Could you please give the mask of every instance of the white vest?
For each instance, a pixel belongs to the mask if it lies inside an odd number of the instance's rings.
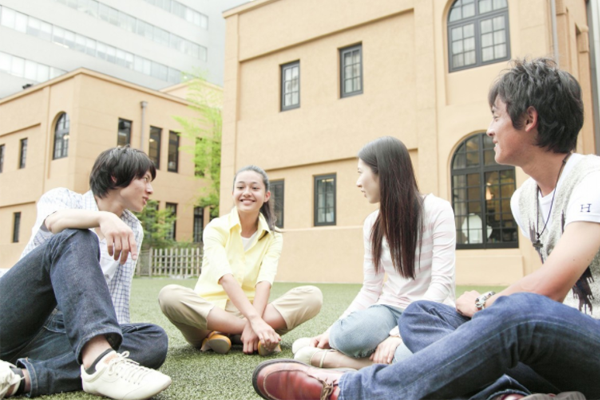
[[[564,226],[566,218],[566,212],[572,192],[585,176],[592,172],[600,171],[600,157],[593,155],[588,155],[573,167],[571,171],[562,180],[555,194],[554,203],[551,210],[550,223],[540,237],[542,247],[537,249],[543,264],[551,253],[564,231]],[[564,303],[596,318],[600,318],[600,250],[589,266],[566,297]],[[536,227],[543,227],[542,216],[538,215],[538,184],[532,179],[528,179],[522,187],[519,202],[519,211],[524,231],[529,231],[532,242],[536,242]]]

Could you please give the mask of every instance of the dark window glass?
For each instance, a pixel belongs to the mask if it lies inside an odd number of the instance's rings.
[[[275,225],[279,228],[284,228],[284,180],[278,181],[271,181],[271,201],[273,205],[273,209],[276,220]]]
[[[160,163],[161,138],[162,130],[163,129],[155,127],[150,127],[149,150],[149,158],[154,162],[156,169],[159,169]]]
[[[27,152],[28,140],[29,139],[25,138],[20,140],[20,149],[19,164],[19,168],[21,169],[25,168],[26,164]]]
[[[19,242],[20,228],[21,216],[21,212],[16,212],[14,213],[13,224],[13,233],[12,242],[15,243]]]
[[[331,175],[316,176],[314,179],[314,191],[315,195],[314,202],[314,222],[315,226],[330,225],[336,225],[336,174],[329,174]]]
[[[300,65],[299,61],[287,64],[281,66],[281,110],[283,111],[300,107],[300,78],[299,71]]]
[[[204,225],[204,207],[194,207],[194,211],[193,232],[193,240],[196,244],[202,242],[202,236]]]
[[[457,234],[457,249],[506,248],[518,247],[518,228],[510,209],[510,199],[516,188],[515,169],[511,166],[498,165],[495,161],[492,140],[484,132],[470,137],[463,141],[454,154],[452,162],[452,204],[454,209]]]
[[[3,144],[4,145],[0,145],[0,173],[4,172],[3,171],[3,169],[5,154],[5,145]]]
[[[70,120],[67,113],[62,113],[57,122],[55,128],[54,144],[53,155],[53,159],[58,159],[63,158],[68,156],[68,151],[70,124]]]
[[[363,93],[362,64],[362,45],[356,45],[351,47],[340,49],[340,74],[341,80],[340,84],[341,92],[341,97],[345,97]]]
[[[169,135],[168,158],[168,171],[173,172],[177,172],[178,170],[179,142],[179,134],[170,130]]]
[[[171,227],[167,233],[167,236],[166,234],[167,239],[175,240],[176,238],[176,219],[174,219]],[[171,215],[176,217],[177,215],[177,204],[175,203],[166,203],[166,210],[170,211]]]
[[[448,18],[448,31],[449,63],[451,72],[506,60],[510,59],[510,51],[508,17],[508,5],[506,0],[457,0],[451,7]]]
[[[118,128],[118,137],[117,146],[123,146],[130,145],[131,141],[131,125],[132,125],[131,121],[126,120],[122,119],[119,119]]]

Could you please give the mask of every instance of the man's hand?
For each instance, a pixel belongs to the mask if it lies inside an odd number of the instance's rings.
[[[329,349],[330,348],[329,341],[329,332],[327,331],[325,332],[312,338],[311,339],[309,346],[314,347],[325,349]]]
[[[457,299],[456,304],[456,309],[458,313],[466,317],[471,318],[478,311],[476,305],[475,306],[476,299],[480,296],[480,292],[474,291],[468,291],[464,293]]]
[[[137,260],[138,254],[137,246],[133,232],[116,214],[109,212],[102,212],[98,229],[106,241],[108,253],[121,264],[125,263],[130,253],[133,260]]]
[[[395,336],[390,336],[387,338],[378,345],[374,353],[370,356],[370,360],[375,363],[384,364],[391,364],[393,360],[395,352],[398,346],[402,343],[402,338]]]

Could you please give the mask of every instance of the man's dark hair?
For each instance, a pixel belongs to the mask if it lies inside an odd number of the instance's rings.
[[[498,97],[505,103],[515,129],[522,129],[527,109],[532,106],[538,112],[538,138],[537,145],[556,153],[566,153],[575,149],[578,134],[583,124],[583,104],[581,96],[581,87],[575,78],[567,72],[559,69],[553,60],[546,58],[537,58],[530,61],[524,60],[513,60],[511,68],[494,83],[489,91],[488,100],[491,108]]]
[[[109,149],[101,153],[96,160],[92,169],[89,182],[91,190],[95,196],[102,198],[106,196],[109,190],[127,187],[133,179],[137,179],[142,178],[148,171],[154,180],[156,176],[156,169],[154,164],[143,151],[126,146]]]

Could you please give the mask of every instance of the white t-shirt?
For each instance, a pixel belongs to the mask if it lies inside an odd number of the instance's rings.
[[[571,195],[566,212],[565,226],[572,222],[593,222],[600,223],[600,172],[595,172],[588,175],[578,184]],[[538,193],[538,199],[540,208],[539,215],[540,219],[539,224],[539,230],[542,230],[550,211],[550,207],[554,191],[542,197],[541,193]],[[519,200],[521,191],[521,187],[514,192],[511,201],[511,211],[524,236],[529,238],[529,233],[526,231],[527,227],[522,226],[519,210]],[[559,187],[563,181],[564,177],[568,175],[575,165],[583,159],[585,155],[574,153],[569,158],[561,174],[557,187]]]

